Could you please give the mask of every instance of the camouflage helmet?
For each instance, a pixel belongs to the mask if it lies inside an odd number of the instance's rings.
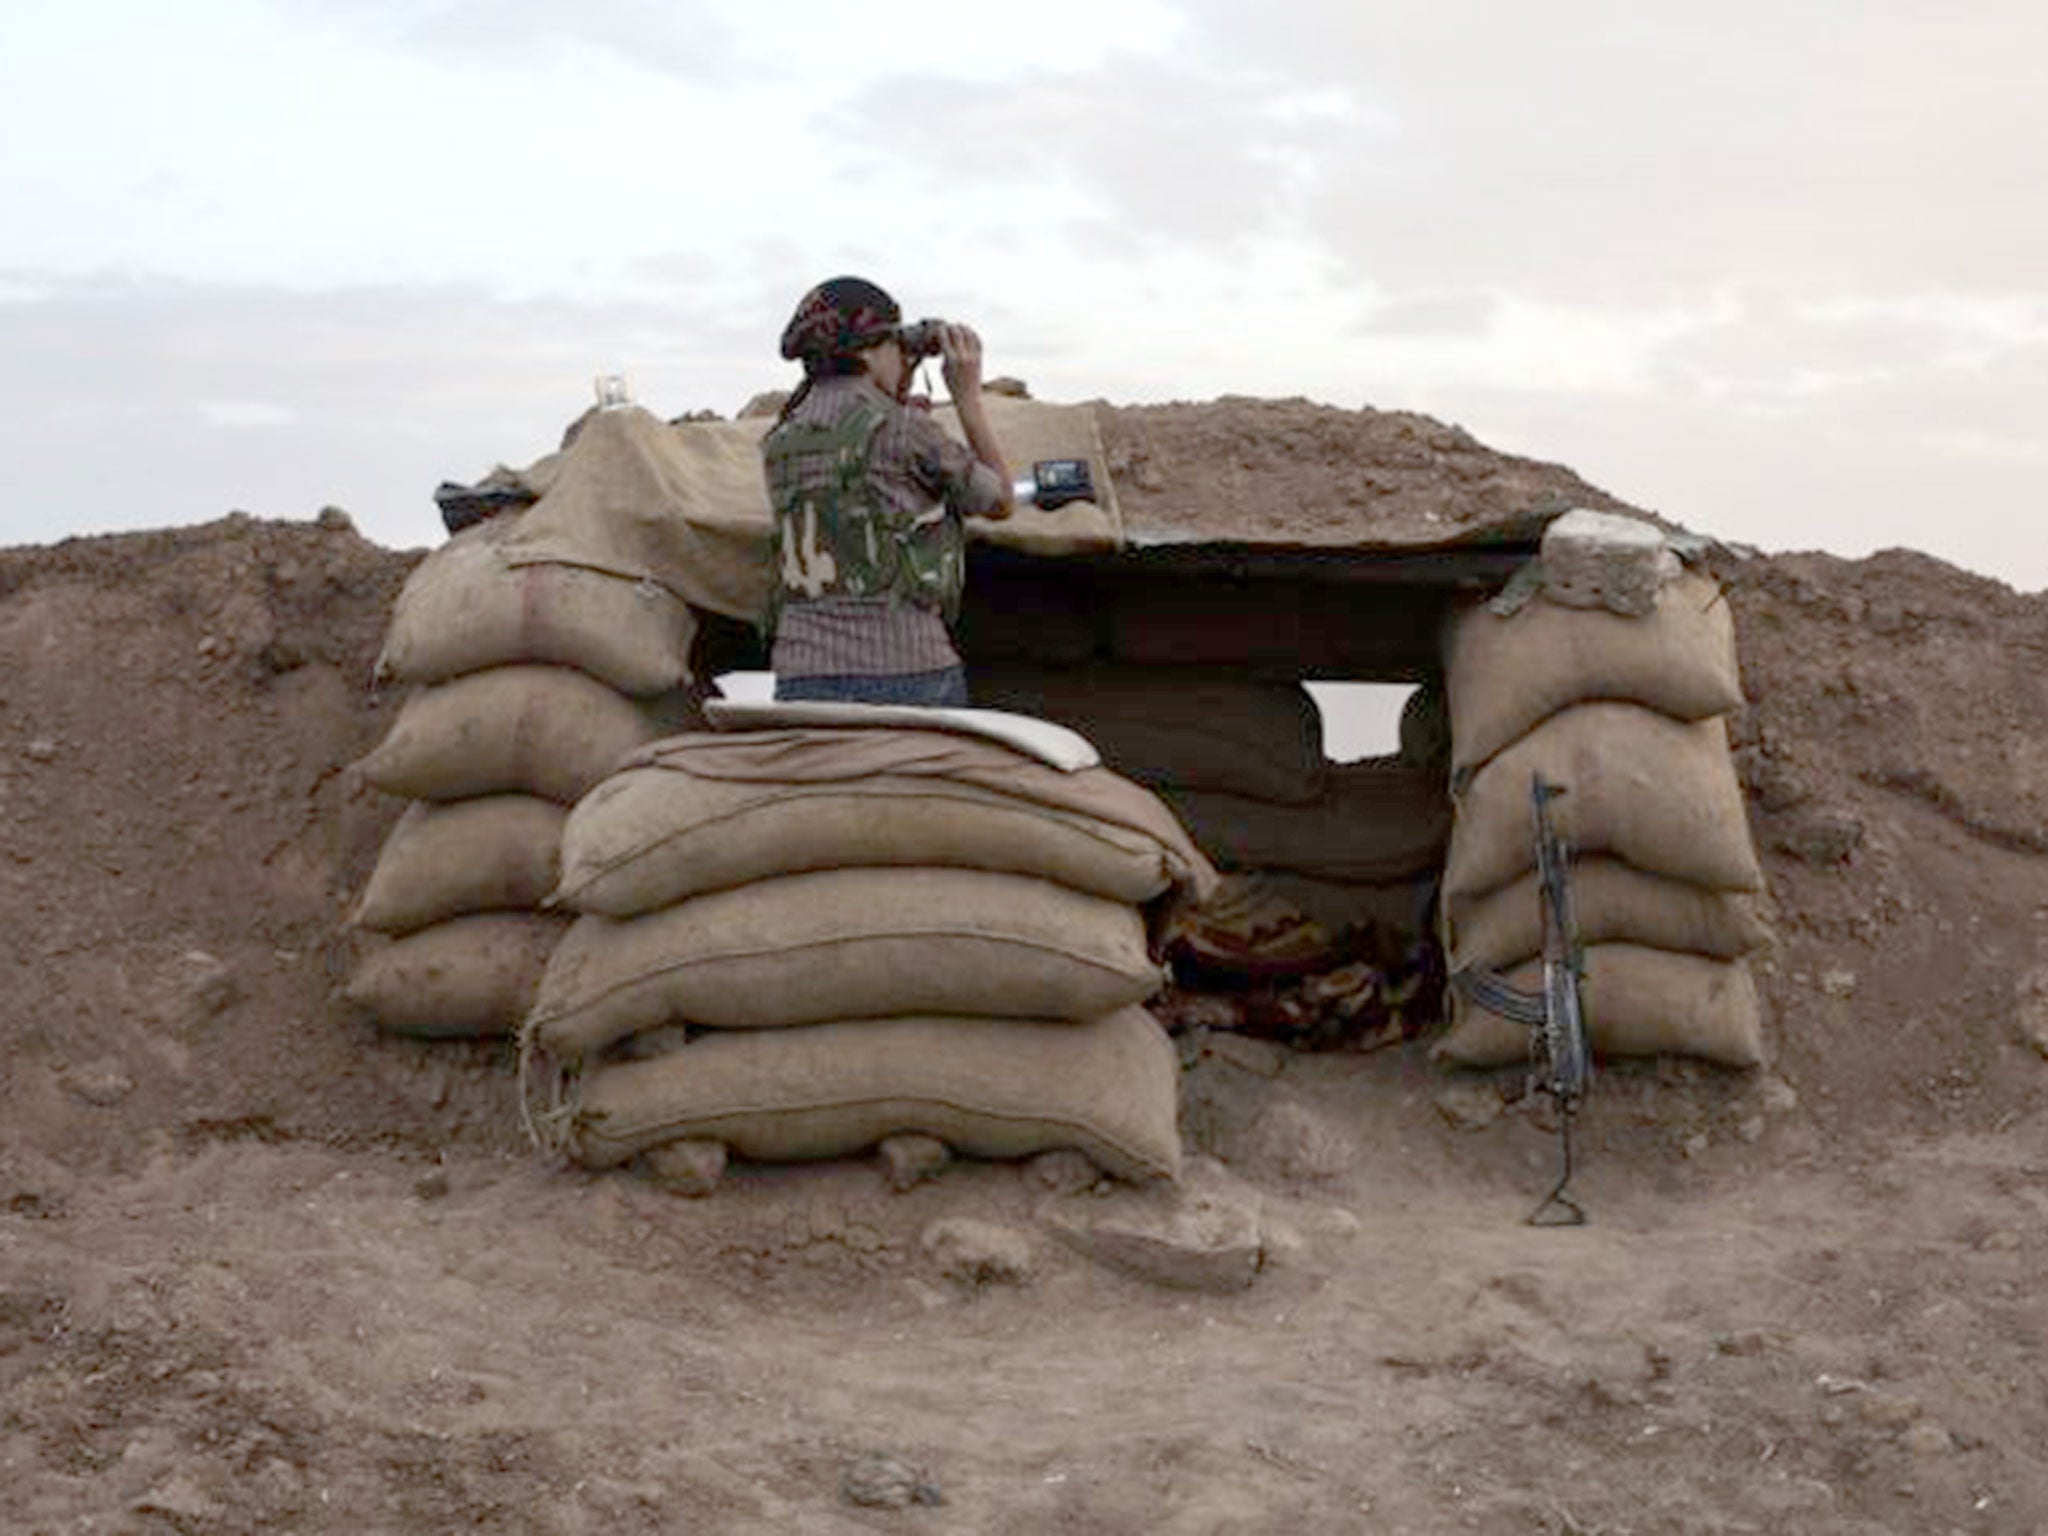
[[[819,284],[803,297],[781,336],[780,353],[785,359],[805,361],[806,365],[847,358],[894,335],[901,322],[901,311],[895,300],[879,286],[859,277],[840,276]]]

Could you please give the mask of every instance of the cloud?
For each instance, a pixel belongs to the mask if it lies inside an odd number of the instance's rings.
[[[751,328],[716,308],[644,303],[503,302],[477,286],[368,286],[308,293],[266,287],[73,278],[0,273],[0,280],[49,294],[43,301],[0,305],[0,543],[41,542],[84,531],[203,522],[237,508],[266,516],[309,517],[329,502],[347,507],[370,537],[404,547],[440,537],[430,492],[441,479],[471,480],[497,463],[528,463],[556,446],[563,426],[588,404],[596,372],[624,371],[638,399],[665,416],[704,406],[730,413],[745,400],[734,379],[776,380]]]
[[[1031,69],[1012,76],[997,92],[974,80],[905,75],[871,85],[830,116],[833,128],[920,169],[934,190],[995,182],[1021,201],[1095,232],[1098,245],[1228,247],[1270,234],[1293,216],[1314,179],[1320,148],[1335,132],[1361,152],[1380,132],[1370,111],[1341,86],[1303,90],[1285,77],[1124,53],[1088,70]]]
[[[578,0],[570,6],[543,0],[287,0],[306,14],[339,17],[364,34],[400,49],[473,66],[543,61],[565,49],[584,49],[642,67],[703,81],[726,77],[735,63],[735,37],[713,0]]]

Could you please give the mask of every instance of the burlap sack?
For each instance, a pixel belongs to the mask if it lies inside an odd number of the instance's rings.
[[[1156,839],[1115,823],[944,779],[901,776],[822,784],[784,784],[710,780],[653,766],[616,773],[583,797],[568,820],[558,901],[578,911],[630,918],[696,894],[817,869],[888,866],[952,866],[1034,875],[1129,905],[1161,895],[1172,881],[1167,853]]]
[[[351,919],[361,927],[391,934],[408,933],[450,917],[474,912],[538,909],[554,886],[565,811],[561,805],[529,795],[505,794],[442,803],[419,801],[408,807],[387,838]]]
[[[561,901],[579,909],[629,917],[705,891],[813,869],[889,865],[955,866],[1036,875],[1120,901],[1145,901],[1170,887],[1198,894],[1214,885],[1215,872],[1159,797],[1104,768],[1055,769],[1006,744],[957,730],[895,725],[848,728],[807,727],[681,734],[650,745],[580,801],[565,828]]]
[[[1551,715],[1572,705],[1602,700],[1634,703],[1686,722],[1729,713],[1743,704],[1731,608],[1710,576],[1688,573],[1664,589],[1652,614],[1633,618],[1601,609],[1569,608],[1537,596],[1505,619],[1482,605],[1461,612],[1448,624],[1445,639],[1445,672],[1451,716],[1455,769],[1475,769]]]
[[[893,1133],[916,1132],[938,1138],[959,1152],[987,1158],[1017,1158],[1059,1148],[1078,1149],[1106,1171],[1130,1180],[1177,1177],[1181,1158],[1177,1125],[1178,1063],[1163,1030],[1142,1008],[1130,1007],[1082,1024],[924,1017],[819,1024],[778,1031],[711,1033],[663,1057],[587,1068],[570,1126],[570,1153],[587,1167],[613,1166],[648,1148],[686,1137],[720,1140],[742,1156],[770,1162],[855,1155]]]
[[[1759,890],[1762,880],[1722,719],[1682,723],[1637,705],[1596,702],[1561,711],[1484,765],[1458,798],[1443,887],[1450,901],[1494,890],[1534,868],[1531,775],[1536,772],[1568,791],[1552,804],[1560,835],[1581,855],[1608,854],[1647,872],[1719,890]]]
[[[1752,893],[1709,889],[1642,872],[1612,859],[1597,856],[1577,861],[1572,870],[1572,898],[1580,938],[1587,943],[1620,941],[1732,960],[1766,944],[1769,934]],[[1500,970],[1541,953],[1542,933],[1537,877],[1533,871],[1492,892],[1452,898],[1445,905],[1444,948],[1452,971],[1470,965]]]
[[[1587,946],[1583,997],[1587,1029],[1596,1052],[1610,1056],[1687,1055],[1737,1067],[1753,1067],[1761,1062],[1761,1006],[1748,963],[1618,943]],[[1450,990],[1452,1027],[1431,1053],[1440,1060],[1462,1066],[1499,1066],[1529,1059],[1532,1029],[1472,1004],[1454,985]],[[1541,988],[1541,962],[1536,960],[1514,968],[1507,979],[1527,991]]]
[[[1327,772],[1323,799],[1308,805],[1283,805],[1204,790],[1161,790],[1206,854],[1224,869],[1286,870],[1329,879],[1381,883],[1403,880],[1438,867],[1451,827],[1450,803],[1440,775],[1383,761],[1333,766]]]
[[[606,776],[627,752],[701,719],[699,697],[687,691],[647,700],[633,700],[582,672],[568,667],[514,665],[473,673],[422,689],[406,701],[384,741],[358,764],[367,781],[390,793],[415,799],[452,800],[501,793],[526,793],[569,804]]]
[[[1034,715],[1068,726],[1092,740],[1108,766],[1141,783],[1162,788],[1212,789],[1275,802],[1299,803],[1317,800],[1323,789],[1325,759],[1320,713],[1300,682],[1258,681],[1238,669],[1099,665],[1066,668],[1002,665],[976,669],[969,680],[976,705]]]
[[[432,683],[493,667],[529,661],[575,667],[628,694],[651,697],[689,682],[688,659],[696,624],[684,601],[659,585],[563,563],[508,564],[501,544],[519,520],[509,513],[467,529],[430,554],[414,569],[398,596],[376,671],[379,682]]]
[[[371,1013],[386,1032],[426,1037],[501,1036],[514,1032],[532,1004],[549,958],[567,925],[567,919],[531,913],[487,913],[453,918],[393,941],[362,960],[344,990],[349,1001]]]
[[[824,871],[786,876],[708,894],[623,922],[593,915],[579,918],[552,960],[528,1025],[534,1039],[559,1058],[575,1060],[638,1031],[671,1022],[734,1027],[766,1027],[922,1013],[1046,1019],[1088,1019],[1149,997],[1162,983],[1160,968],[1148,957],[1142,920],[1135,909],[1032,877],[937,868]]]

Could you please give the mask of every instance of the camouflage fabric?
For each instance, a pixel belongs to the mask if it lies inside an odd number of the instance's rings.
[[[765,625],[771,635],[785,605],[828,597],[885,598],[936,611],[950,624],[957,616],[965,569],[965,534],[961,523],[936,499],[924,508],[898,508],[881,492],[871,472],[876,441],[888,417],[869,401],[857,400],[831,424],[788,422],[771,431],[762,447],[774,520],[770,554],[776,572]]]
[[[781,337],[780,353],[787,360],[817,360],[849,356],[894,334],[901,319],[899,306],[883,289],[861,278],[842,277],[829,280],[810,290],[800,301]]]

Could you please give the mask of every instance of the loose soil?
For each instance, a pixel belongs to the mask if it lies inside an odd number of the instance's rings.
[[[2034,1533],[2048,1528],[2048,1297],[2048,628],[2048,602],[1902,551],[1860,561],[1787,554],[1729,565],[1750,705],[1735,734],[1780,936],[1764,964],[1771,1061],[1754,1075],[1663,1062],[1608,1070],[1580,1124],[1582,1229],[1525,1227],[1557,1156],[1543,1103],[1434,1069],[1424,1039],[1381,1051],[1304,1054],[1221,1034],[1184,1041],[1192,1187],[1258,1214],[1266,1262],[1246,1290],[1172,1291],[1104,1268],[1055,1239],[1060,1217],[1144,1197],[1049,1190],[1021,1167],[966,1164],[899,1194],[872,1163],[736,1171],[704,1201],[542,1164],[523,1145],[504,1047],[387,1041],[338,999],[351,951],[341,920],[399,809],[348,771],[389,725],[394,703],[366,686],[393,595],[417,555],[374,548],[333,513],[306,524],[248,520],[0,553],[0,1382],[0,1530],[12,1532],[1061,1532]],[[1237,484],[1218,469],[1250,439],[1215,407],[1155,407],[1139,422],[1164,485]],[[898,1457],[940,1502],[869,1509],[841,1492],[847,1466],[869,1450]],[[1006,1229],[1014,1262],[950,1271],[925,1235],[963,1217]],[[1360,485],[1378,470],[1372,433],[1345,440],[1315,407],[1280,401],[1306,440],[1346,441],[1329,472]]]

